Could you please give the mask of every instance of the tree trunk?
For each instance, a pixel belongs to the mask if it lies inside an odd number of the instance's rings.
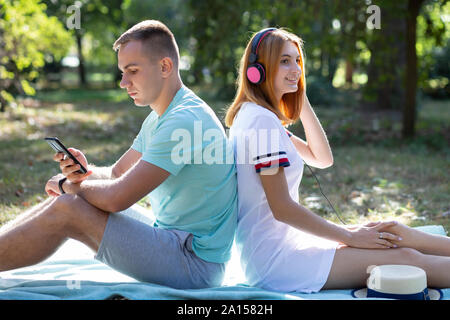
[[[5,99],[4,100],[2,96],[0,96],[0,111],[1,113],[5,112],[6,107],[6,103],[7,103]]]
[[[332,82],[338,66],[337,61],[331,54],[328,54],[328,80],[331,84]]]
[[[350,58],[348,58],[346,59],[345,76],[345,80],[346,84],[351,85],[352,85],[353,81],[353,69],[354,71],[352,60],[351,62]]]
[[[86,78],[84,61],[82,49],[82,37],[80,33],[79,32],[75,32],[77,45],[79,62],[78,70],[79,76],[79,80],[80,86],[85,86],[87,83]]]
[[[413,137],[415,133],[416,111],[416,96],[418,75],[417,70],[416,35],[417,19],[423,0],[409,0],[408,5],[408,12],[406,18],[406,72],[405,76],[406,92],[406,97],[403,112],[403,125],[402,132],[403,138]]]

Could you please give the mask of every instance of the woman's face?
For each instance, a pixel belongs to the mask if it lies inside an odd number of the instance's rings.
[[[280,101],[284,93],[296,92],[298,89],[298,85],[301,75],[302,71],[300,65],[300,54],[296,44],[290,41],[286,41],[283,46],[279,60],[278,70],[275,76],[274,81],[274,85],[275,93],[277,97],[278,101]]]

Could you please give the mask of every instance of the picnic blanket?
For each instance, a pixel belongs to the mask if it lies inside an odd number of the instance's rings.
[[[186,299],[193,300],[197,299],[206,300],[299,300],[303,299],[322,300],[347,300],[356,299],[351,296],[351,290],[324,290],[313,294],[273,292],[246,285],[235,247],[233,247],[233,255],[227,266],[225,279],[221,287],[202,289],[181,290],[155,284],[139,282],[121,273],[94,259],[94,253],[81,243],[74,240],[69,240],[50,257],[36,265],[0,273],[0,299],[41,300],[88,300],[111,299],[115,297],[123,297],[128,299],[151,300],[181,300]],[[435,234],[446,235],[443,226],[434,225],[417,228],[423,231]],[[450,300],[450,288],[442,290],[444,300]]]

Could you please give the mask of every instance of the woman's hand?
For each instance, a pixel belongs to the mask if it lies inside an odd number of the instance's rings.
[[[68,158],[64,160],[64,153],[56,153],[54,156],[54,161],[60,162],[60,168],[62,173],[70,182],[75,183],[80,183],[88,178],[92,173],[91,169],[85,174],[75,172],[80,169],[80,166],[75,164],[72,159]],[[86,158],[84,154],[80,150],[72,148],[67,149],[72,153],[79,162],[88,170],[88,163]]]
[[[367,224],[363,226],[355,227],[351,227],[347,229],[350,231],[350,238],[345,244],[351,247],[359,248],[376,249],[380,249],[395,248],[398,246],[392,242],[395,241],[399,241],[402,239],[394,234],[387,232],[383,232],[380,230],[391,227],[398,223],[395,221],[390,221],[388,222],[372,222]]]

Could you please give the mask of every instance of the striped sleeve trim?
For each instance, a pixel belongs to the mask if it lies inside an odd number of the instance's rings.
[[[270,153],[265,155],[258,156],[253,159],[255,162],[255,169],[257,173],[258,173],[264,170],[276,167],[286,167],[290,166],[290,162],[286,156],[286,152],[281,151],[281,152]]]
[[[267,161],[266,158],[272,157],[280,155],[280,156],[284,155],[285,157],[286,153],[287,152],[281,151],[279,152],[269,153],[267,154],[258,156],[252,159],[255,161],[262,160],[260,159]]]

